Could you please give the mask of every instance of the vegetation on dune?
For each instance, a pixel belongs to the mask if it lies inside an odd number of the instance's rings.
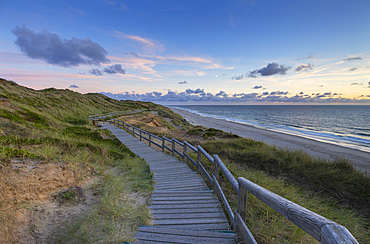
[[[356,170],[354,166],[344,159],[338,158],[331,162],[324,159],[314,158],[302,151],[295,151],[269,146],[263,143],[248,139],[243,138],[230,141],[213,141],[202,144],[207,151],[211,153],[217,153],[220,157],[232,162],[247,166],[249,168],[257,170],[261,170],[273,176],[283,178],[301,187],[315,192],[323,196],[328,197],[348,207],[356,208],[362,212],[366,218],[370,219],[370,177],[365,173]]]
[[[113,242],[132,241],[132,236],[138,225],[147,223],[149,218],[149,211],[144,207],[152,189],[152,179],[147,165],[122,144],[110,133],[94,128],[88,119],[88,115],[106,113],[114,111],[129,111],[141,109],[155,108],[159,106],[151,103],[128,101],[118,101],[99,94],[81,94],[67,89],[63,90],[52,88],[41,90],[35,90],[20,86],[11,81],[0,79],[0,189],[2,193],[0,197],[0,241],[17,241],[17,226],[15,216],[20,209],[30,208],[33,200],[38,200],[38,192],[25,188],[23,192],[11,176],[14,172],[18,174],[19,180],[27,179],[27,171],[13,167],[13,162],[21,161],[24,166],[31,160],[39,168],[49,165],[60,164],[76,178],[73,182],[77,183],[93,177],[99,179],[95,188],[96,194],[102,195],[101,200],[90,212],[80,217],[72,224],[53,232],[50,241],[80,243],[104,240],[109,240]],[[57,187],[52,188],[53,182],[45,183],[41,177],[39,185],[50,184],[49,190],[59,191],[64,190]],[[74,192],[68,190],[63,192],[66,200],[74,198]],[[72,185],[65,185],[66,189]],[[111,168],[117,169],[111,172]],[[136,201],[141,198],[141,202]]]
[[[189,125],[186,129],[169,130],[164,133],[159,127],[145,125],[145,117],[140,115],[121,118],[125,121],[134,121],[144,129],[159,136],[172,137],[180,141],[186,140],[194,145],[200,145],[211,155],[217,153],[235,177],[244,177],[273,192],[340,224],[348,228],[360,243],[370,243],[369,211],[370,181],[369,176],[358,171],[347,161],[339,158],[333,162],[312,157],[305,152],[288,150],[266,145],[262,142],[247,139],[215,129]],[[259,243],[319,243],[309,235],[252,195],[248,195],[247,212],[247,224]],[[237,196],[231,186],[227,183],[225,178],[221,176],[221,185],[234,210],[237,206]],[[202,155],[202,162],[208,172],[212,174],[214,166]],[[197,154],[190,152],[193,159],[197,159]],[[157,113],[164,118],[168,118],[164,114]],[[190,168],[196,169],[190,162]],[[161,118],[156,118],[159,122]]]
[[[94,186],[94,192],[101,196],[100,200],[88,213],[80,215],[66,225],[53,231],[48,238],[49,242],[64,243],[118,242],[132,241],[133,230],[140,224],[148,224],[150,220],[149,213],[145,206],[153,186],[152,178],[145,162],[138,158],[123,145],[109,132],[94,128],[87,118],[93,114],[103,114],[115,111],[150,110],[154,112],[143,112],[139,114],[123,116],[118,118],[154,134],[187,141],[195,145],[199,144],[211,155],[217,153],[235,177],[244,177],[279,195],[328,218],[348,228],[361,243],[370,243],[370,177],[357,171],[346,160],[338,159],[333,162],[313,158],[300,151],[292,151],[268,146],[263,143],[243,138],[219,130],[190,125],[179,115],[167,108],[150,102],[126,101],[118,101],[99,94],[80,94],[76,92],[51,88],[38,91],[20,86],[13,82],[0,79],[0,191],[8,194],[0,194],[0,239],[7,241],[14,241],[15,227],[14,217],[19,209],[29,207],[33,199],[22,195],[30,189],[25,186],[21,189],[10,179],[23,178],[27,172],[19,168],[12,167],[15,161],[36,162],[38,167],[59,164],[63,165],[63,174],[68,171],[75,178],[72,185],[65,185],[65,189],[58,189],[56,196],[64,203],[74,204],[79,189],[75,184],[94,177],[99,179]],[[247,207],[247,224],[259,243],[316,243],[314,239],[249,193]],[[233,209],[236,209],[237,197],[230,185],[221,176],[221,184]],[[212,173],[212,164],[203,159],[206,170]],[[198,156],[194,153],[190,155],[195,159]],[[17,173],[17,177],[10,176]]]
[[[269,146],[261,142],[243,138],[231,140],[217,140],[205,141],[200,144],[210,154],[217,154],[223,161],[235,177],[244,177],[269,190],[344,226],[362,243],[368,243],[370,239],[369,213],[370,179],[365,173],[357,171],[348,161],[339,158],[331,162],[313,157],[301,151],[295,151]],[[256,236],[259,243],[312,243],[316,242],[313,238],[252,195],[248,195],[246,224]],[[221,185],[235,210],[237,203],[236,194],[223,176]],[[212,173],[212,165],[204,159],[208,171]]]

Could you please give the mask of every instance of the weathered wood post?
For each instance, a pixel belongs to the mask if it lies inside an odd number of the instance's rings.
[[[166,138],[162,137],[162,152],[165,152],[165,139]]]
[[[175,142],[173,137],[172,140],[172,156],[175,156]]]
[[[213,173],[218,183],[219,181],[219,168],[218,161],[216,157],[216,154],[214,154],[213,157],[214,162]],[[214,191],[215,194],[218,195],[218,190],[216,185],[218,185],[214,183],[213,185]]]
[[[151,134],[149,134],[149,145],[151,148]]]
[[[200,175],[201,171],[201,167],[200,166],[201,162],[201,158],[202,154],[201,153],[200,147],[198,144],[198,150],[197,165],[197,170]]]
[[[242,186],[241,186],[239,182],[238,202],[237,207],[237,211],[240,215],[243,221],[244,222],[245,222],[246,216],[246,209],[247,195],[248,191]],[[244,240],[243,234],[239,226],[237,224],[236,228],[237,238],[237,243]]]
[[[187,146],[185,141],[183,141],[183,151],[184,163],[187,163],[188,160],[186,156],[187,152]]]
[[[140,141],[142,141],[142,131],[140,129]]]

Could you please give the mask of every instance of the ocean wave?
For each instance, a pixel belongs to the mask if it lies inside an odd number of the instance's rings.
[[[316,130],[312,127],[306,126],[306,127],[299,125],[288,125],[262,124],[257,122],[240,119],[217,115],[208,114],[204,113],[194,110],[186,108],[181,107],[171,106],[171,107],[182,110],[199,115],[199,116],[213,118],[247,125],[262,129],[278,132],[310,139],[322,142],[338,145],[355,149],[363,151],[370,152],[370,139],[367,133],[360,133],[355,135],[349,134],[343,134],[338,132],[320,131]]]

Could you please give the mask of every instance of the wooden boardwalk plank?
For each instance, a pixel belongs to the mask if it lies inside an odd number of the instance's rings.
[[[229,224],[227,223],[221,223],[219,224],[191,224],[175,225],[171,225],[170,228],[180,229],[199,230],[203,230],[222,231],[226,231],[230,230]],[[168,229],[169,227],[170,226],[166,226]]]
[[[209,203],[207,204],[186,204],[168,205],[149,205],[148,208],[151,209],[185,209],[202,208],[217,208],[220,210],[222,210],[221,205],[220,203],[214,204],[216,203]]]
[[[216,204],[220,203],[219,202],[218,200],[206,200],[208,201],[202,200],[195,200],[171,201],[157,201],[153,200],[149,202],[152,206],[155,205],[176,205],[193,204],[208,204],[206,203],[213,204],[211,203]]]
[[[182,219],[195,218],[193,217],[200,218],[225,218],[225,217],[224,213],[220,213],[218,210],[217,212],[205,213],[195,213],[197,214],[191,213],[175,213],[177,214],[169,213],[165,213],[161,214],[157,213],[153,216],[153,219]]]
[[[171,234],[180,234],[185,236],[189,235],[190,236],[202,236],[207,237],[222,238],[233,239],[236,233],[227,231],[223,232],[211,232],[213,231],[207,232],[190,230],[186,230],[176,229],[176,230],[160,227],[145,226],[141,226],[137,229],[144,232],[153,233],[159,233],[166,234],[164,233]]]
[[[153,224],[157,226],[140,226],[134,237],[141,243],[235,243],[235,232],[227,232],[231,229],[218,199],[208,187],[202,178],[186,164],[169,155],[156,150],[123,130],[111,125],[104,124],[102,128],[107,128],[112,131],[114,135],[134,153],[147,161],[151,172],[153,173],[153,180],[157,183],[154,185],[155,189],[152,194],[148,207],[153,217]]]
[[[156,225],[173,225],[192,224],[211,224],[224,223],[228,223],[227,219],[225,218],[195,218],[193,219],[154,219],[153,222]]]
[[[174,196],[168,196],[164,197],[160,196],[152,196],[151,201],[180,201],[187,200],[185,201],[194,200],[213,200],[218,201],[217,197],[216,197],[213,195],[203,195],[199,196],[180,196],[182,197],[177,196],[173,197]]]
[[[213,208],[203,208],[185,209],[150,209],[150,212],[153,213],[153,219],[158,213],[158,215],[167,214],[180,214],[195,213],[193,214],[202,213],[213,213],[218,212],[218,213],[222,210],[221,207],[217,208],[211,207]]]
[[[224,238],[219,238],[192,236],[188,236],[172,234],[152,233],[143,232],[139,232],[135,237],[139,240],[152,241],[158,241],[168,243],[208,243],[206,244],[212,243],[216,244],[221,243],[233,243],[235,244],[235,240]]]

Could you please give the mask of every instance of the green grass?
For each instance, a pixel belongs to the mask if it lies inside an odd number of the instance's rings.
[[[133,241],[133,232],[139,225],[150,224],[150,216],[149,211],[146,207],[146,203],[153,188],[153,181],[148,167],[143,160],[136,158],[125,158],[115,163],[116,168],[120,171],[106,173],[97,187],[96,190],[102,197],[100,202],[85,216],[81,216],[63,229],[52,234],[49,240],[52,243],[94,243],[98,242],[111,243],[121,243],[126,241],[130,242]],[[137,202],[138,197],[145,200],[142,202]]]
[[[0,163],[4,163],[7,161],[3,159],[5,159],[14,157],[29,158],[40,158],[40,156],[36,154],[29,152],[29,151],[10,147],[0,146],[0,155],[2,159],[0,162]]]
[[[95,177],[100,178],[100,185],[96,188],[98,194],[102,194],[102,202],[90,213],[86,216],[79,216],[65,231],[70,230],[72,234],[68,235],[72,243],[78,243],[91,242],[83,233],[87,233],[97,240],[102,236],[111,240],[130,240],[135,229],[140,224],[147,223],[149,212],[145,207],[146,202],[136,206],[135,201],[129,198],[133,193],[146,197],[152,189],[152,180],[148,168],[143,161],[137,158],[128,148],[123,145],[108,131],[97,130],[88,119],[88,115],[105,113],[116,111],[128,111],[162,106],[150,103],[130,101],[118,101],[99,94],[81,94],[67,89],[63,90],[52,88],[41,90],[35,90],[20,86],[14,82],[0,79],[0,96],[4,105],[0,110],[0,167],[11,167],[11,161],[17,158],[35,159],[41,163],[58,162],[66,165],[76,173],[81,181]],[[17,203],[13,203],[10,199],[0,198],[0,220],[2,224],[0,231],[0,237],[10,236],[15,225],[7,220],[17,209],[30,202],[22,202],[22,206]],[[121,174],[108,174],[104,172],[114,167],[121,169]],[[67,240],[55,234],[55,238],[63,243]],[[85,224],[78,227],[78,223],[88,223],[88,229]],[[2,177],[0,170],[0,181],[8,176]],[[71,193],[67,193],[66,198],[71,197]],[[86,222],[89,217],[91,221]],[[8,222],[10,226],[5,226]],[[70,226],[75,226],[73,230]]]
[[[237,139],[226,141],[209,141],[202,143],[202,147],[210,154],[217,154],[229,169],[235,177],[243,177],[277,194],[348,228],[360,243],[370,243],[369,208],[370,180],[368,176],[355,170],[348,162],[342,159],[338,159],[331,163],[324,160],[313,158],[309,155],[300,151],[291,151],[268,146],[263,143],[247,139]],[[259,243],[315,243],[316,241],[303,231],[249,193],[247,207],[247,224]],[[222,184],[226,195],[234,209],[236,209],[237,201],[236,195],[222,176]],[[211,164],[204,160],[208,172],[212,172]]]

